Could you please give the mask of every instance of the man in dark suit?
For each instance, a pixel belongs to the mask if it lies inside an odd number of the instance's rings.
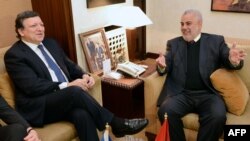
[[[81,141],[99,141],[96,129],[103,130],[105,127],[106,123],[109,123],[115,136],[121,137],[127,134],[134,134],[142,130],[148,123],[148,119],[124,119],[116,117],[113,113],[102,107],[100,105],[97,101],[88,94],[88,89],[91,89],[95,82],[91,76],[85,72],[76,64],[71,61],[64,53],[57,43],[51,39],[45,39],[45,30],[44,25],[40,17],[36,12],[30,11],[26,11],[17,15],[16,22],[16,31],[20,40],[15,43],[6,53],[4,58],[7,71],[13,82],[15,87],[17,111],[33,126],[42,126],[45,124],[63,120],[71,121],[74,124]]]
[[[36,131],[32,129],[28,123],[13,109],[10,107],[2,96],[0,96],[0,119],[4,121],[4,122],[8,125],[0,127],[0,141],[40,141],[40,139],[39,139]]]
[[[217,68],[224,67],[228,69],[239,69],[243,67],[243,60],[246,53],[242,50],[235,47],[235,43],[231,49],[229,49],[224,40],[223,36],[205,33],[201,33],[202,23],[202,17],[199,11],[195,10],[186,10],[181,18],[181,27],[182,37],[178,37],[170,40],[167,43],[167,52],[165,56],[162,54],[156,59],[157,65],[157,70],[160,75],[167,74],[167,77],[162,91],[158,99],[158,103],[159,109],[158,114],[161,122],[163,122],[165,113],[167,112],[170,129],[169,128],[171,141],[185,141],[185,137],[183,129],[183,125],[181,118],[187,114],[193,112],[199,115],[200,126],[197,141],[217,141],[223,131],[223,127],[226,121],[226,108],[223,99],[213,87],[210,81],[210,76]]]

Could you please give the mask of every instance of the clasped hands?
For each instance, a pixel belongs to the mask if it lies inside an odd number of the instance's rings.
[[[241,60],[244,60],[244,57],[247,55],[243,49],[236,48],[236,43],[233,43],[232,47],[230,48],[229,55],[229,59],[230,63],[234,66],[238,66],[239,65]]]
[[[95,82],[94,78],[87,74],[85,74],[81,77],[83,78],[79,78],[69,83],[68,82],[68,86],[78,86],[82,88],[83,90],[87,91],[93,87],[95,83]]]

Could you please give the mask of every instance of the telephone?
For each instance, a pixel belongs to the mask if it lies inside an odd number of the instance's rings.
[[[112,71],[108,73],[103,75],[102,77],[106,78],[113,79],[117,80],[123,78],[123,75],[121,73],[114,71]]]
[[[144,72],[145,72],[146,69],[145,68],[141,66],[136,64],[129,61],[127,61],[123,63],[119,63],[117,66],[117,69],[115,70],[123,72],[129,75],[131,75],[131,76],[136,78],[137,77]]]

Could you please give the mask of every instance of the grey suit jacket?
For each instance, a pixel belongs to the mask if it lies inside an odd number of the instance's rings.
[[[27,121],[32,121],[32,124],[36,126],[41,126],[43,123],[43,115],[45,107],[45,96],[56,92],[59,88],[59,82],[53,82],[49,72],[47,68],[43,62],[35,52],[29,48],[26,44],[21,41],[17,41],[6,53],[4,59],[7,71],[14,84],[15,88],[16,100],[17,109],[22,116],[24,116]],[[69,81],[71,81],[77,78],[81,78],[84,73],[85,73],[79,66],[74,63],[66,56],[61,48],[54,40],[50,39],[46,39],[42,42],[47,49],[56,61],[67,77]]]
[[[162,75],[167,73],[167,78],[165,82],[164,86],[158,99],[157,105],[159,106],[167,96],[172,96],[181,93],[184,89],[186,80],[187,62],[187,44],[183,37],[177,37],[167,42],[167,46],[166,61],[167,66],[166,71],[162,73],[158,70],[159,74]],[[243,67],[243,61],[241,61],[240,65],[236,67],[232,66],[228,58],[229,54],[229,49],[227,45],[224,40],[223,36],[211,34],[203,33],[202,32],[200,40],[199,69],[202,79],[207,87],[209,89],[216,94],[219,94],[213,87],[210,80],[210,76],[213,72],[219,68],[224,67],[228,69],[239,69]]]

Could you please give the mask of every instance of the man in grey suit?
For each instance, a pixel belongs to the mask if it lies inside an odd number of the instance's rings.
[[[0,125],[0,141],[40,141],[40,140],[36,131],[32,129],[32,127],[26,122],[24,118],[19,115],[13,108],[12,109],[1,95],[0,98],[0,119],[4,121],[7,125],[2,126],[2,128]]]
[[[45,27],[38,13],[31,11],[25,11],[17,15],[16,22],[16,32],[20,40],[15,43],[5,54],[4,59],[7,71],[15,86],[16,101],[17,111],[33,126],[42,126],[49,123],[65,120],[73,123],[77,131],[79,137],[81,141],[99,141],[96,128],[104,131],[106,123],[109,123],[115,136],[120,137],[129,134],[134,134],[140,132],[148,123],[148,119],[124,119],[117,117],[112,113],[103,107],[92,97],[88,94],[88,90],[92,88],[95,83],[94,79],[88,73],[84,71],[76,64],[69,59],[55,40],[51,39],[45,38]]]
[[[202,23],[202,16],[200,12],[196,10],[186,10],[181,17],[181,28],[182,36],[172,39],[167,42],[167,51],[166,55],[161,54],[156,60],[157,64],[157,70],[160,75],[167,74],[167,77],[162,91],[158,99],[158,103],[159,108],[158,115],[162,123],[164,120],[164,115],[166,112],[168,116],[170,137],[171,141],[185,141],[185,137],[183,129],[183,125],[181,118],[187,114],[193,112],[199,115],[200,126],[197,141],[218,141],[219,138],[223,131],[223,127],[226,121],[226,108],[223,99],[213,87],[210,81],[210,75],[217,69],[223,67],[230,69],[241,69],[243,66],[243,60],[246,53],[242,50],[236,48],[235,43],[231,49],[229,49],[224,40],[223,36],[205,33],[201,33]]]

